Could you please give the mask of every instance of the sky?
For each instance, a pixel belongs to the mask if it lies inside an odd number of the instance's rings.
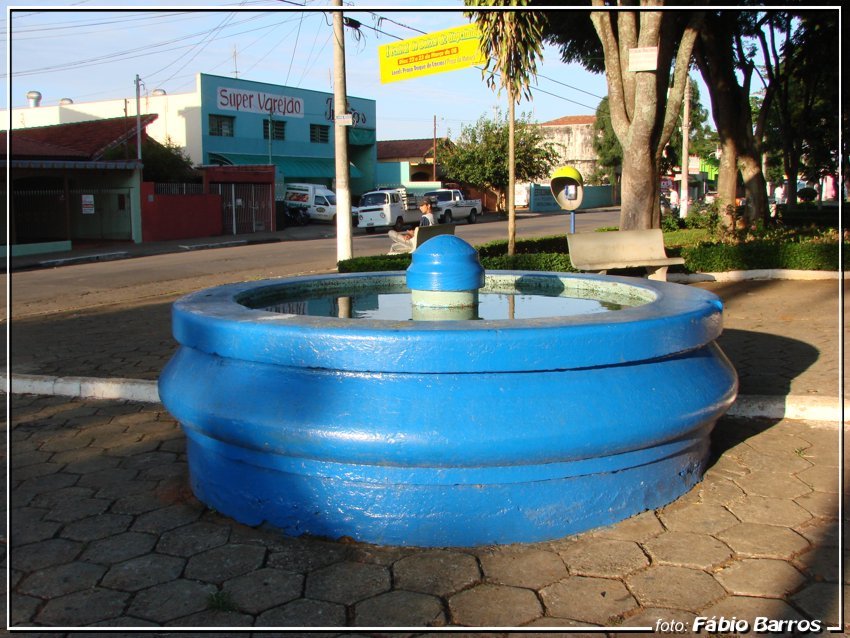
[[[160,88],[171,94],[193,91],[196,74],[200,72],[332,93],[333,66],[331,14],[315,9],[329,6],[329,0],[306,0],[306,10],[298,8],[305,0],[207,0],[203,2],[171,2],[70,0],[41,4],[11,3],[12,13],[3,16],[4,78],[7,87],[0,108],[26,107],[28,90],[40,91],[43,106],[55,105],[63,98],[72,98],[75,103],[135,97],[135,76],[140,75],[142,95]],[[379,77],[378,46],[469,23],[460,0],[422,0],[406,3],[345,1],[346,16],[362,23],[358,31],[346,28],[346,78],[348,95],[376,100],[378,140],[426,138],[436,135],[457,137],[462,128],[508,108],[506,94],[488,88],[480,70],[473,67],[426,77],[382,84]],[[562,64],[556,48],[545,47],[531,101],[521,101],[516,114],[528,114],[533,122],[544,122],[569,115],[592,115],[607,90],[604,75],[589,74],[581,66]]]

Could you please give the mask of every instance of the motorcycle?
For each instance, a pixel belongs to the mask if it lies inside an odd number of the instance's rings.
[[[303,208],[289,206],[285,206],[283,213],[283,227],[294,226],[305,226],[310,222],[310,218]]]

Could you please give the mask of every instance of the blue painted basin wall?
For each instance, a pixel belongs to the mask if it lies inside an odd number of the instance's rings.
[[[519,321],[400,322],[333,319],[276,314],[248,308],[240,302],[304,281],[355,288],[375,279],[375,275],[340,275],[236,284],[193,293],[173,305],[173,329],[180,348],[159,379],[161,398],[187,434],[191,486],[200,501],[248,525],[267,523],[292,535],[348,536],[371,543],[425,546],[453,546],[542,541],[609,524],[674,500],[701,480],[709,449],[709,433],[738,391],[735,370],[714,342],[722,328],[720,299],[710,293],[680,285],[614,277],[510,272],[488,274],[533,284],[546,281],[631,287],[655,300],[644,305],[599,315]],[[404,273],[384,274],[403,282]]]

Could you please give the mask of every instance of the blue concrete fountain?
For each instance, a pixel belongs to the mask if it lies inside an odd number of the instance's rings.
[[[610,276],[505,271],[484,273],[472,248],[457,237],[442,234],[420,246],[408,272],[314,276],[239,283],[196,292],[174,303],[172,332],[181,346],[160,377],[160,397],[186,432],[191,486],[205,504],[250,526],[266,523],[292,535],[346,536],[372,543],[424,546],[468,546],[553,539],[617,521],[676,499],[702,479],[713,425],[735,399],[738,377],[714,341],[722,330],[722,303],[710,292],[675,284]],[[478,307],[489,294],[511,299],[576,299],[598,305],[601,311],[524,319],[478,319]],[[411,316],[403,319],[348,318],[380,295],[411,294]],[[330,316],[295,315],[313,305],[330,306]]]

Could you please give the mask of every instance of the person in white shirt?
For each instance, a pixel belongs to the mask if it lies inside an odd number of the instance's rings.
[[[392,247],[392,252],[412,252],[413,247],[412,242],[414,234],[414,230],[408,230],[400,232],[393,230],[389,230],[388,235],[393,242]],[[419,226],[433,226],[437,223],[432,212],[432,203],[427,197],[420,203],[419,208],[422,213]]]

